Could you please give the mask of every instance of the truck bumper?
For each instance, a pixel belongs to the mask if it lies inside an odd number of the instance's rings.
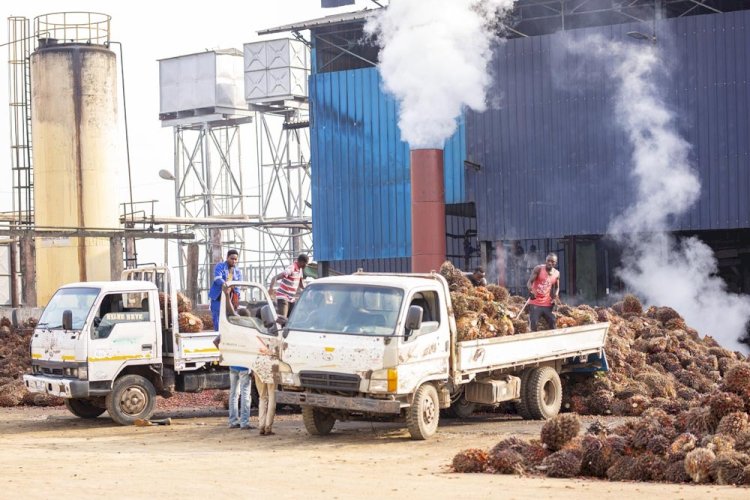
[[[31,375],[24,375],[23,378],[27,390],[32,393],[38,393],[67,398],[86,398],[91,396],[88,381]]]
[[[400,401],[393,401],[356,397],[349,397],[303,392],[276,391],[276,403],[281,404],[304,405],[318,407],[375,413],[388,414],[396,414],[400,413],[401,405]]]

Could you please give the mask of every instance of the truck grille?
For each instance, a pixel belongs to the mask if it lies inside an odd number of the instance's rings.
[[[300,374],[300,380],[303,387],[310,389],[317,389],[334,391],[353,392],[359,392],[360,378],[358,375],[344,374],[314,371],[302,371]]]

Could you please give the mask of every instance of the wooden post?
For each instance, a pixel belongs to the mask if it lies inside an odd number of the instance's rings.
[[[17,243],[15,239],[11,239],[8,246],[9,250],[10,268],[10,283],[11,307],[15,308],[19,306],[18,294],[17,267],[17,249],[16,247]]]
[[[22,302],[27,307],[37,307],[36,277],[35,256],[35,241],[31,235],[27,233],[21,237],[21,258],[20,267],[22,279]]]
[[[198,304],[198,293],[199,289],[198,284],[199,256],[199,243],[189,243],[187,246],[187,260],[185,277],[186,275],[186,293],[188,297],[194,304]]]
[[[122,273],[124,267],[123,258],[123,239],[119,236],[110,236],[110,258],[111,280],[116,281],[121,279]]]

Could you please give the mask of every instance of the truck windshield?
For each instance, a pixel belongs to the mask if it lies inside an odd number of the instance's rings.
[[[365,285],[314,283],[305,288],[291,314],[287,327],[293,330],[322,331],[332,333],[354,334],[384,336],[394,334],[403,297],[403,290],[397,288]]]
[[[100,291],[98,288],[64,288],[58,290],[45,308],[38,324],[39,327],[50,329],[58,329],[62,328],[62,318],[64,310],[71,310],[73,318],[72,329],[82,329],[91,308]]]

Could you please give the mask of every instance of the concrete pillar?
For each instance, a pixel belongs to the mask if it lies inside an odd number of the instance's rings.
[[[110,265],[111,275],[110,279],[114,281],[120,280],[124,266],[123,257],[123,238],[120,236],[112,236],[110,239]]]
[[[35,240],[29,233],[25,233],[21,238],[21,257],[20,268],[22,280],[22,302],[27,307],[37,307],[36,272],[36,261]]]
[[[198,304],[198,294],[199,290],[198,283],[199,257],[199,243],[189,243],[187,247],[186,280],[186,293],[188,297],[194,304]]]

